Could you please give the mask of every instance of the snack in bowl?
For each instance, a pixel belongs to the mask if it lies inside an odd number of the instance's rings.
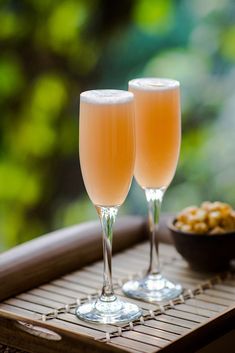
[[[235,211],[230,205],[218,201],[214,202],[205,201],[199,206],[201,207],[193,206],[187,207],[177,214],[177,215],[169,224],[169,226],[174,244],[177,250],[193,269],[204,271],[218,271],[227,270],[231,264],[231,260],[235,260]]]
[[[195,233],[200,234],[206,234],[210,235],[219,234],[235,231],[235,212],[232,207],[228,204],[217,201],[213,202],[206,201],[201,204],[200,207],[194,206],[187,207],[178,214],[174,226],[178,229],[182,231]]]

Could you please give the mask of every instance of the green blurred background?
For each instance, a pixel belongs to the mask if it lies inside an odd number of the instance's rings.
[[[94,209],[87,197],[81,177],[78,159],[78,111],[79,95],[81,91],[94,88],[117,88],[126,89],[128,80],[140,76],[159,76],[175,78],[181,81],[183,134],[180,162],[174,180],[165,197],[163,210],[176,211],[185,206],[198,203],[205,199],[226,201],[235,206],[235,16],[235,2],[231,0],[130,0],[119,1],[99,0],[5,0],[0,1],[0,219],[0,251],[55,229],[88,220],[96,217]],[[143,193],[134,182],[130,193],[120,213],[144,214],[146,210]]]

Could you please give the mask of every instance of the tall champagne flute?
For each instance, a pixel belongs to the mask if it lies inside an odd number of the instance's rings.
[[[180,92],[180,86],[178,81],[168,79],[152,78],[133,79],[129,83],[129,91],[133,92],[135,97],[136,148],[136,158],[134,175],[140,186],[144,189],[148,205],[150,238],[150,262],[145,278],[130,281],[124,284],[123,289],[124,293],[129,296],[147,301],[158,302],[174,298],[180,294],[183,288],[178,284],[174,284],[162,276],[160,269],[157,234],[161,205],[164,193],[172,180],[176,169],[180,150],[181,134]]]
[[[115,296],[112,283],[112,270],[111,266],[112,246],[112,228],[117,215],[119,206],[123,203],[129,190],[133,175],[134,168],[135,154],[134,115],[133,94],[127,91],[115,90],[93,90],[84,92],[80,95],[80,112],[79,141],[80,161],[83,178],[88,195],[95,206],[101,222],[103,237],[103,252],[104,262],[103,285],[102,292],[98,299],[84,304],[77,307],[76,314],[79,318],[88,321],[100,323],[121,323],[130,321],[137,318],[141,315],[141,310],[134,304],[121,300]]]

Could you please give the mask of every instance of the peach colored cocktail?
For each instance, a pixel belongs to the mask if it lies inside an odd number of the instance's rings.
[[[152,188],[167,187],[170,183],[175,173],[180,149],[181,133],[180,98],[179,84],[176,81],[162,80],[158,82],[147,79],[141,83],[137,82],[129,85],[129,90],[135,94],[135,101],[136,145],[136,150],[135,177],[139,184],[144,188]]]
[[[138,280],[131,280],[124,284],[123,290],[126,295],[143,300],[153,302],[159,302],[173,298],[180,294],[182,289],[180,285],[176,285],[165,278],[161,274],[159,261],[157,232],[159,223],[160,209],[164,193],[172,180],[175,172],[179,156],[181,137],[180,89],[179,82],[171,79],[151,78],[143,78],[133,80],[129,82],[129,90],[135,95],[135,114],[136,136],[136,158],[134,175],[138,183],[144,190],[148,204],[149,214],[150,250],[150,258],[149,267],[145,277]]]
[[[133,99],[124,93],[118,98],[114,99],[111,89],[103,99],[99,99],[100,93],[96,93],[96,96],[89,100],[86,96],[81,95],[80,114],[80,136],[79,145],[82,174],[89,197],[95,205],[106,206],[112,206],[121,205],[124,201],[128,193],[133,174],[135,153],[134,120],[134,110]]]
[[[80,319],[92,322],[106,324],[124,323],[135,320],[142,315],[142,311],[135,304],[119,299],[114,293],[112,282],[112,268],[111,264],[112,254],[112,241],[113,235],[112,230],[118,211],[119,207],[124,201],[127,195],[133,175],[135,158],[134,106],[133,101],[134,97],[132,93],[126,91],[116,90],[90,90],[82,93],[80,97],[80,114],[79,137],[80,163],[84,181],[88,194],[96,209],[100,219],[102,228],[104,266],[102,294],[95,300],[84,303],[76,308],[76,314]]]

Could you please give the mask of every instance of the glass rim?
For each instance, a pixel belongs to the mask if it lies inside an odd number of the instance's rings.
[[[123,104],[128,103],[134,101],[134,97],[133,93],[126,90],[112,89],[93,89],[95,90],[91,90],[83,91],[80,95],[80,102],[83,102],[91,104],[111,104],[109,105],[116,104]]]
[[[128,84],[129,88],[132,88],[137,90],[146,91],[156,91],[171,90],[180,87],[180,82],[176,80],[168,78],[150,77],[144,77],[142,78],[136,78],[129,81]]]

